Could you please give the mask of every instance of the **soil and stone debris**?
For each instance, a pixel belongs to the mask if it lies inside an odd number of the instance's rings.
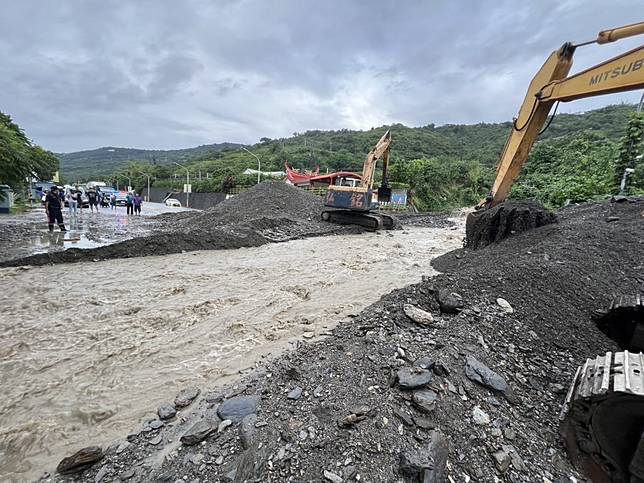
[[[579,363],[618,346],[597,329],[591,319],[594,310],[604,307],[616,294],[640,292],[644,285],[644,204],[591,204],[568,207],[558,213],[559,223],[539,227],[475,251],[461,249],[443,256],[434,264],[445,273],[391,293],[356,316],[338,325],[327,338],[300,344],[295,350],[260,367],[251,375],[224,390],[212,392],[206,388],[190,412],[154,431],[142,429],[128,436],[129,445],[115,441],[102,460],[78,476],[44,478],[59,481],[111,481],[130,471],[132,481],[379,481],[465,481],[560,482],[584,478],[571,466],[558,437],[558,417],[567,387]],[[182,446],[179,439],[198,422],[214,425],[232,407],[245,408],[224,432],[211,432],[196,446]],[[411,303],[444,323],[441,327],[422,326],[409,318],[403,307]],[[459,294],[463,305],[456,313],[440,311],[439,291]],[[400,373],[410,375],[430,369],[433,377],[417,388],[401,387]],[[251,414],[256,416],[255,429],[241,438],[242,418]],[[287,397],[296,385],[303,390],[298,400]],[[514,310],[510,313],[497,303],[499,297],[507,301]],[[165,445],[151,445],[150,440],[161,435]],[[424,367],[415,365],[424,357]],[[612,215],[620,220],[608,223]]]
[[[539,203],[532,201],[507,201],[490,209],[473,212],[467,217],[466,226],[466,247],[472,249],[482,248],[492,243],[498,242],[512,235],[538,227],[556,222],[556,216]]]
[[[63,251],[39,254],[12,260],[0,262],[0,267],[91,261],[186,252],[199,250],[226,249],[259,246],[263,244],[324,235],[360,233],[365,229],[354,225],[340,225],[324,222],[319,218],[323,208],[323,200],[318,196],[282,182],[264,182],[203,212],[190,212],[160,215],[154,218],[159,224],[156,234],[131,239],[110,245],[88,249],[70,249]],[[409,219],[416,219],[412,224],[426,226],[448,226],[452,223],[444,216],[425,215],[417,219],[411,214]]]

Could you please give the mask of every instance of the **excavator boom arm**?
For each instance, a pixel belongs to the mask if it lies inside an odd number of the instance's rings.
[[[363,167],[362,180],[361,185],[369,190],[373,185],[376,163],[379,158],[384,157],[387,164],[389,156],[388,156],[391,145],[391,134],[388,129],[380,139],[372,150],[368,154]],[[384,170],[386,173],[386,166]]]
[[[491,207],[505,200],[521,171],[554,103],[558,101],[566,102],[578,99],[637,89],[644,87],[644,46],[640,47],[569,77],[568,73],[572,66],[572,58],[576,47],[568,42],[557,51],[553,52],[533,79],[529,88],[503,152],[497,171],[497,176],[487,200],[482,201],[479,207]],[[601,44],[644,33],[644,22],[600,32],[596,41]]]
[[[612,93],[638,89],[644,86],[644,45],[631,51],[616,57],[598,65],[562,80],[556,81],[544,87],[538,96],[541,101],[549,100],[566,102],[579,99]]]

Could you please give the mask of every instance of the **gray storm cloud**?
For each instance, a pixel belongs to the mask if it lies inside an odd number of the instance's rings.
[[[643,20],[644,6],[639,0],[586,0],[517,2],[508,0],[482,1],[295,1],[82,1],[48,2],[27,0],[4,3],[0,22],[0,110],[11,114],[36,142],[54,151],[71,151],[109,145],[154,148],[174,148],[214,142],[255,142],[262,136],[281,137],[310,129],[365,129],[387,123],[414,125],[505,121],[515,115],[529,81],[549,53],[568,40],[579,41],[593,38],[599,30]],[[629,39],[612,45],[588,47],[577,52],[574,70],[580,70],[640,44],[642,39]],[[636,102],[640,93],[626,93],[567,104],[559,112],[576,112],[615,102]]]

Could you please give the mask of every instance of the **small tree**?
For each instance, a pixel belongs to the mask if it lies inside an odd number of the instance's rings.
[[[639,112],[631,116],[627,125],[625,136],[621,138],[619,148],[618,156],[615,164],[614,183],[618,190],[624,175],[626,168],[637,168],[636,163],[636,157],[642,153],[642,142],[644,138],[644,113]],[[639,177],[634,177],[631,181],[628,192],[638,189],[644,189],[644,186],[635,186],[639,181]]]

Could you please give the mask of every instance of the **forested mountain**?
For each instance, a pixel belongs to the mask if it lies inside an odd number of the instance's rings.
[[[177,161],[181,163],[196,157],[206,157],[227,148],[237,148],[239,144],[229,143],[204,145],[192,148],[172,150],[150,150],[130,148],[106,147],[91,150],[68,153],[58,153],[57,156],[60,161],[61,171],[64,178],[71,181],[98,178],[111,174],[116,170],[125,166],[132,160],[136,160],[151,164],[161,165],[172,164]]]
[[[492,184],[500,155],[511,129],[511,122],[482,124],[409,127],[399,124],[362,131],[343,130],[294,133],[292,137],[277,139],[262,138],[259,143],[245,147],[261,160],[261,171],[283,170],[285,160],[294,168],[312,169],[319,164],[321,172],[343,169],[360,171],[366,155],[386,130],[391,128],[393,141],[391,157],[390,181],[395,185],[408,188],[417,207],[426,210],[443,210],[475,203],[485,196]],[[641,150],[641,131],[644,121],[641,115],[636,119],[634,105],[621,104],[577,114],[558,114],[535,145],[526,170],[515,186],[512,197],[536,197],[553,208],[569,201],[579,201],[615,192],[624,169]],[[242,175],[246,168],[257,168],[257,159],[237,145],[224,144],[177,151],[147,151],[104,148],[100,150],[63,155],[63,176],[68,179],[81,171],[88,177],[102,176],[107,181],[130,176],[135,186],[143,186],[144,179],[138,172],[152,172],[154,185],[182,188],[186,174],[171,163],[179,160],[190,167],[194,191],[219,191],[225,179],[243,187],[257,181],[255,177]],[[644,167],[640,161],[633,179],[632,189],[644,188]],[[75,170],[66,170],[66,160],[74,160]],[[631,132],[631,141],[624,143],[628,125]],[[108,165],[115,166],[118,153],[118,167],[109,174]]]

